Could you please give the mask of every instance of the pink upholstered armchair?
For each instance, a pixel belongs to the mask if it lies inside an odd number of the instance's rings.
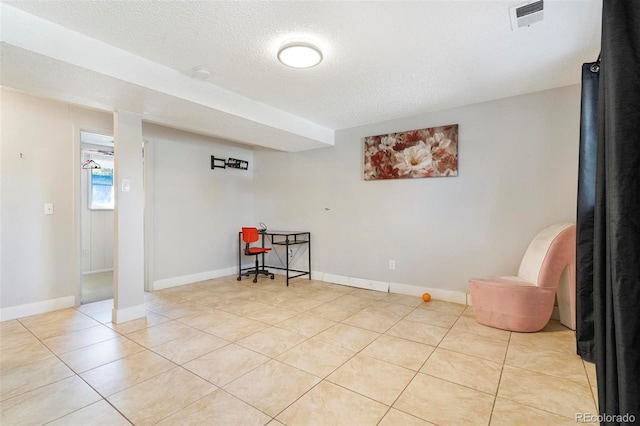
[[[501,329],[522,332],[533,332],[541,330],[548,322],[552,314],[557,289],[560,320],[566,326],[575,330],[575,286],[576,234],[575,225],[570,223],[561,223],[550,226],[539,233],[530,244],[522,260],[517,276],[479,278],[469,279],[469,287],[475,316],[478,323]]]

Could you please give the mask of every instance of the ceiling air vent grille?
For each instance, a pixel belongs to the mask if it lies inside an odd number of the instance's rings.
[[[544,8],[544,4],[543,0],[533,1],[516,7],[510,8],[511,21],[512,31],[520,28],[527,27],[535,23],[542,21],[544,16],[543,10]]]

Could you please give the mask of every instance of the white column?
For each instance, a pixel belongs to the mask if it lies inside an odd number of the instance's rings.
[[[145,316],[144,301],[144,219],[143,159],[142,152],[142,123],[140,115],[121,111],[114,113],[114,176],[115,180],[114,239],[114,306],[112,317],[113,323],[120,323]]]

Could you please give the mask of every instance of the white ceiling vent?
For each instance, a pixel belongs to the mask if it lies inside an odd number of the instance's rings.
[[[514,31],[520,28],[527,27],[543,20],[544,14],[543,10],[544,8],[543,0],[536,1],[532,1],[515,7],[510,8],[511,24],[513,32]]]

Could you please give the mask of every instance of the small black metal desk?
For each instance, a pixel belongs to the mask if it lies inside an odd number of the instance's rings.
[[[262,239],[262,247],[272,246],[276,255],[280,259],[282,266],[265,265],[264,253],[262,256],[262,268],[286,270],[286,285],[289,286],[289,279],[307,275],[311,281],[311,241],[310,232],[288,231],[275,231],[267,230],[260,232]],[[307,245],[308,263],[308,270],[290,269],[290,261],[296,255],[289,257],[289,249],[295,246],[299,248],[304,245]],[[242,233],[238,232],[238,272],[239,280],[243,270],[248,270],[254,268],[242,268],[242,258],[243,248]],[[283,246],[285,249],[284,255],[285,261],[283,262],[276,250],[277,246]],[[292,272],[296,274],[291,275]]]

